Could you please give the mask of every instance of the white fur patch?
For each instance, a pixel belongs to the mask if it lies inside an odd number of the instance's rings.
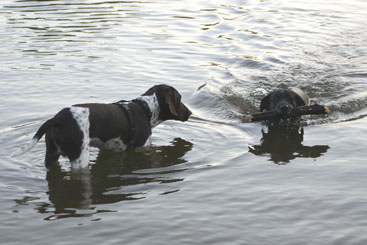
[[[156,126],[162,122],[163,121],[159,119],[160,109],[159,103],[157,97],[155,93],[153,95],[147,96],[142,96],[135,98],[146,102],[152,114],[150,123],[152,128]]]
[[[83,132],[83,136],[81,149],[81,153],[78,159],[75,160],[71,162],[71,166],[76,169],[79,168],[83,168],[88,166],[89,162],[89,145],[90,141],[89,134],[89,129],[90,125],[89,118],[89,110],[88,108],[78,107],[71,107],[70,110],[74,118],[79,126],[81,131]]]
[[[120,137],[116,137],[118,138],[111,139],[105,142],[104,142],[98,138],[91,138],[90,143],[91,146],[96,147],[100,149],[106,150],[114,152],[121,152],[126,150],[127,149],[127,145],[123,143],[123,142]]]

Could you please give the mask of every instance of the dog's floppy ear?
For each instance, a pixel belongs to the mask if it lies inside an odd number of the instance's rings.
[[[294,87],[292,87],[291,90],[292,91],[295,93],[296,97],[296,104],[297,108],[298,106],[309,105],[309,98],[306,93],[302,90],[298,88]]]
[[[301,106],[307,105],[309,104],[307,100],[305,100],[299,96],[297,94],[296,99],[296,107]]]
[[[167,103],[169,107],[169,109],[172,115],[175,115],[173,116],[178,117],[178,115],[176,111],[175,106],[172,101],[172,100],[169,99],[167,102]]]
[[[270,99],[270,94],[266,95],[261,101],[260,106],[260,111],[263,111],[267,109],[269,105]]]
[[[170,113],[175,117],[173,118],[178,118],[178,114],[176,110],[176,106],[179,102],[180,100],[179,96],[180,96],[173,88],[169,87],[164,92],[164,100],[166,105],[167,103]]]

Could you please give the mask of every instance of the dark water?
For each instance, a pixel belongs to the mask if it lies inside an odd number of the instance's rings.
[[[1,156],[0,173],[0,224],[1,244],[89,244],[93,243],[118,244],[367,244],[367,135],[367,5],[364,0],[296,1],[220,1],[127,1],[77,0],[31,1],[1,0],[0,5],[0,95],[2,99],[0,127]],[[63,107],[82,102],[112,102],[136,97],[156,83],[166,83],[174,86],[181,92],[184,102],[195,112],[188,123],[166,122],[154,129],[152,147],[124,153],[99,152],[93,148],[90,168],[82,171],[70,171],[67,159],[61,159],[61,167],[48,171],[43,167],[44,144],[42,140],[30,153],[14,159],[9,157],[19,146],[28,142],[41,123]],[[268,90],[293,86],[303,88],[314,101],[327,105],[333,111],[330,116],[305,117],[307,125],[302,132],[269,132],[259,123],[247,123],[248,114],[256,111],[261,99]]]

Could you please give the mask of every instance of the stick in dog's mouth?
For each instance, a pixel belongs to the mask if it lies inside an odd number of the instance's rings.
[[[249,119],[250,122],[275,119],[282,118],[282,119],[287,118],[291,118],[298,117],[304,115],[326,114],[330,114],[331,110],[327,107],[323,105],[313,104],[315,105],[310,105],[297,107],[295,108],[289,113],[284,114],[276,110],[264,111],[266,112],[261,112],[250,114]]]

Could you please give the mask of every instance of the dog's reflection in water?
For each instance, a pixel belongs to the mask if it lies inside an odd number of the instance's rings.
[[[192,149],[192,143],[180,138],[175,138],[170,145],[162,146],[152,146],[147,148],[132,150],[120,153],[113,153],[100,151],[95,163],[89,168],[79,170],[66,171],[57,166],[49,170],[46,177],[49,187],[49,199],[53,205],[54,209],[51,213],[71,216],[77,216],[78,212],[74,209],[93,209],[92,204],[104,204],[113,203],[126,200],[133,200],[145,198],[146,188],[144,184],[157,183],[170,183],[184,180],[174,175],[176,173],[186,169],[172,166],[186,162],[183,156]],[[50,213],[49,208],[45,207],[39,207],[39,211],[43,213]]]
[[[259,145],[255,145],[249,146],[249,151],[256,155],[266,155],[270,157],[270,160],[277,164],[288,164],[292,160],[299,157],[306,158],[315,158],[319,157],[328,150],[329,146],[325,145],[306,146],[302,144],[303,141],[304,131],[303,127],[295,126],[276,125],[274,126],[268,126],[267,131],[262,129],[262,137],[261,141]]]

